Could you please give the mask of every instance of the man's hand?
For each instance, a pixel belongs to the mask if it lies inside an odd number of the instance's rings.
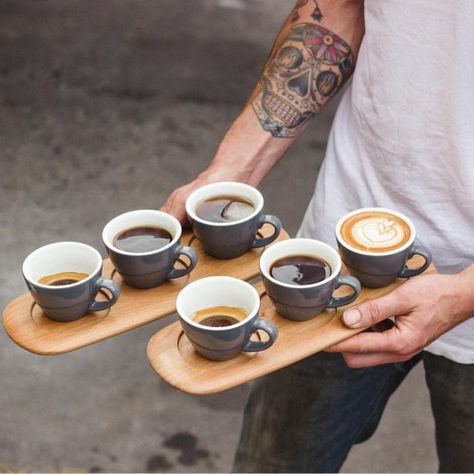
[[[342,317],[345,325],[352,328],[370,327],[392,316],[395,317],[395,325],[389,330],[382,332],[364,332],[329,348],[330,352],[342,352],[347,365],[354,368],[365,367],[408,360],[441,335],[468,318],[474,313],[473,299],[474,279],[472,269],[457,275],[426,275],[413,278],[386,296],[362,303],[345,311]]]

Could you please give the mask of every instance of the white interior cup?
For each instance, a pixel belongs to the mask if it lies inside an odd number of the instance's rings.
[[[107,247],[117,253],[125,255],[146,255],[161,252],[172,246],[176,241],[180,239],[182,231],[179,221],[174,217],[164,212],[156,210],[136,210],[127,212],[117,216],[108,222],[105,226],[102,233],[102,240]],[[130,252],[118,249],[114,244],[115,237],[121,232],[131,228],[153,226],[159,227],[169,232],[172,237],[172,241],[165,246],[155,250],[140,253]]]
[[[219,226],[228,226],[235,225],[253,218],[263,209],[264,201],[262,194],[258,190],[251,186],[243,183],[235,182],[219,182],[206,185],[196,190],[190,194],[186,201],[186,211],[191,220],[210,225]],[[202,202],[221,196],[226,196],[246,199],[253,204],[255,209],[253,213],[238,221],[226,222],[213,222],[207,221],[197,216],[196,209]]]
[[[407,249],[412,245],[416,237],[416,230],[414,224],[408,217],[401,213],[387,208],[377,207],[370,207],[366,208],[360,208],[349,213],[340,218],[336,225],[335,231],[336,237],[340,244],[355,253],[363,255],[376,256],[385,256],[394,254]],[[395,249],[383,252],[370,252],[359,249],[353,247],[342,238],[341,231],[341,227],[346,220],[355,215],[364,213],[366,212],[384,212],[395,215],[408,224],[411,234],[409,240],[403,245]]]
[[[341,270],[341,259],[337,251],[329,245],[321,241],[305,238],[296,238],[277,242],[263,252],[260,258],[260,271],[267,279],[278,285],[291,288],[298,288],[315,287],[324,284],[338,276]],[[319,282],[305,285],[293,284],[284,283],[272,277],[270,271],[273,264],[278,260],[282,258],[297,255],[314,257],[322,259],[328,263],[331,268],[331,275],[327,278]]]
[[[189,284],[178,294],[176,301],[176,308],[178,313],[187,323],[201,329],[204,327],[191,319],[197,311],[216,306],[224,306],[242,308],[247,313],[247,317],[238,323],[231,326],[232,329],[245,324],[247,320],[251,318],[259,311],[260,305],[260,298],[256,289],[251,285],[241,280],[232,277],[222,276],[213,276],[200,279]],[[206,330],[215,331],[225,331],[231,327],[210,327],[206,326]]]
[[[102,258],[99,252],[91,246],[77,242],[58,242],[43,246],[35,250],[25,259],[22,269],[25,279],[37,286],[54,290],[55,289],[59,290],[65,286],[69,287],[82,284],[99,271],[103,263]],[[63,272],[68,272],[87,273],[89,277],[74,283],[68,285],[58,286],[44,285],[37,282],[43,277]]]

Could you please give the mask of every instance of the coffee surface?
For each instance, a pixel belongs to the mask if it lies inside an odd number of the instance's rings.
[[[403,246],[410,240],[411,234],[411,230],[407,222],[401,218],[388,212],[380,211],[369,211],[353,215],[343,222],[340,231],[342,239],[348,244],[356,249],[368,252],[383,252],[395,250]]]
[[[113,243],[116,248],[120,250],[132,253],[143,253],[157,250],[165,246],[172,241],[172,235],[166,230],[156,226],[141,226],[127,229],[122,231],[115,236]]]
[[[247,313],[241,308],[222,306],[215,306],[213,307],[205,308],[196,312],[192,318],[195,323],[210,327],[227,327],[239,323],[247,317]]]
[[[270,269],[271,276],[277,280],[287,284],[305,285],[317,283],[326,279],[331,275],[331,267],[326,261],[312,256],[304,255],[293,255],[279,259],[273,263]]]
[[[204,220],[217,223],[234,222],[244,219],[252,214],[255,210],[255,208],[251,202],[239,197],[233,196],[220,196],[205,201],[199,204],[196,209],[197,216]]]
[[[86,273],[70,272],[62,272],[54,274],[45,276],[38,280],[38,283],[45,285],[54,286],[62,286],[71,284],[76,283],[90,276]]]

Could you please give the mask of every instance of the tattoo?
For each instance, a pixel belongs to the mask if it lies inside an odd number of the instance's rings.
[[[308,1],[310,1],[315,4],[314,5],[314,9],[310,16],[315,20],[319,22],[321,22],[323,16],[317,1],[316,0],[298,0],[296,6],[295,6],[293,15],[291,20],[293,23],[299,20],[300,18],[299,10],[308,4]]]
[[[303,23],[294,26],[275,49],[264,70],[255,96],[252,101],[252,107],[263,129],[269,132],[275,137],[295,137],[305,123],[323,107],[350,76],[353,70],[353,55],[350,46],[341,38],[324,27],[309,23]],[[302,3],[309,0],[301,0]]]

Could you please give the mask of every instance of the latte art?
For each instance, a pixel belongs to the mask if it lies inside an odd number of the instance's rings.
[[[395,215],[387,212],[379,211],[370,211],[360,213],[350,217],[341,225],[341,236],[348,244],[357,249],[370,252],[382,252],[394,250],[401,247],[407,243],[411,236],[411,231],[407,222]]]

